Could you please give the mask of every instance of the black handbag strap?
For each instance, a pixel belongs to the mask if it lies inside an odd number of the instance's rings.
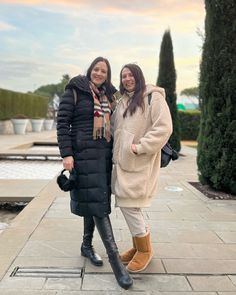
[[[150,105],[152,97],[152,93],[149,93],[148,96],[148,105]]]
[[[162,149],[162,152],[167,154],[170,155],[172,160],[175,160],[179,158],[177,157],[179,157],[177,152],[173,149],[169,143],[168,141]],[[148,96],[148,105],[150,106],[151,101],[152,97],[152,93],[149,93]]]

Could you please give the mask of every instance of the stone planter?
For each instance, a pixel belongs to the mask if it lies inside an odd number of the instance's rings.
[[[12,134],[14,133],[13,129],[13,125],[11,121],[12,120],[1,120],[0,123],[0,134]]]
[[[45,119],[44,122],[43,127],[44,125],[44,130],[51,130],[53,126],[54,120],[52,119]]]
[[[26,132],[26,127],[29,120],[27,119],[11,119],[11,121],[13,125],[13,129],[15,134],[25,134]]]
[[[42,130],[44,119],[31,119],[32,131],[33,132],[40,132]]]

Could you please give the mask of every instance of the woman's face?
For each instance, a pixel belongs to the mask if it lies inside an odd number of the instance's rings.
[[[124,88],[129,92],[133,92],[135,89],[136,82],[135,81],[134,77],[132,73],[129,69],[125,67],[122,71],[121,76],[121,81]]]
[[[98,87],[102,85],[106,80],[107,78],[108,68],[105,62],[101,61],[97,63],[96,63],[93,69],[92,69],[90,78],[92,83],[93,83]]]

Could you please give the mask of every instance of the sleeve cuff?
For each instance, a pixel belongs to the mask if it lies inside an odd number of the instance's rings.
[[[137,154],[140,154],[145,153],[141,145],[142,144],[136,144],[135,147],[136,145]]]

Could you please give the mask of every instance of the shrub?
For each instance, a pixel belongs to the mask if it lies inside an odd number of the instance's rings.
[[[235,43],[236,25],[235,18],[236,4],[235,0],[220,1],[212,0],[205,0],[206,11],[205,28],[205,40],[203,50],[200,77],[199,97],[202,102],[201,111],[201,121],[199,138],[198,143],[198,156],[197,161],[200,174],[200,180],[203,184],[207,184],[216,189],[231,193],[236,194],[236,154],[235,150],[236,144],[236,61],[236,48]]]
[[[181,147],[180,142],[180,132],[178,116],[177,108],[176,103],[176,74],[174,61],[174,57],[172,41],[170,31],[166,30],[163,36],[159,57],[159,69],[157,81],[157,85],[164,88],[166,93],[166,100],[170,109],[173,125],[173,132],[169,140],[169,141],[172,146],[176,151],[180,151]]]
[[[198,135],[199,131],[200,121],[200,111],[198,110],[190,110],[186,111],[178,111],[178,114],[180,126],[180,130],[181,140],[197,140]]]

